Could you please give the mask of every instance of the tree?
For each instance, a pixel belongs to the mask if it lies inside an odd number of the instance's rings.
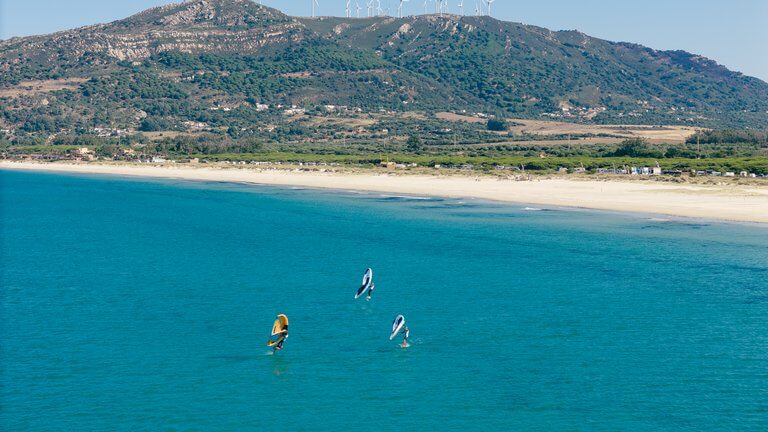
[[[152,118],[147,117],[142,120],[140,124],[139,129],[141,131],[149,132],[161,130],[160,124],[156,120]]]
[[[263,143],[258,139],[254,137],[247,137],[238,141],[239,148],[240,152],[249,153],[257,152],[263,150]]]
[[[419,137],[414,135],[413,135],[408,138],[408,139],[406,143],[406,147],[409,152],[418,153],[422,151],[423,150],[423,146],[421,141]]]
[[[489,119],[487,123],[487,129],[491,131],[506,131],[508,127],[507,128],[507,124],[504,120],[498,119]]]
[[[663,157],[663,153],[659,149],[652,148],[648,145],[646,139],[642,138],[630,138],[623,141],[621,145],[611,156],[624,157],[622,156],[636,157],[659,158]]]
[[[113,145],[107,144],[103,144],[96,147],[95,152],[97,156],[110,158],[114,156],[117,152],[117,147]]]

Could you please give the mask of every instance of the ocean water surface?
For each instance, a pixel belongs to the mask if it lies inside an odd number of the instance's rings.
[[[543,209],[478,201],[206,183],[0,171],[0,431],[43,431],[421,430],[631,431],[698,430],[768,431],[768,227],[564,209]],[[290,338],[275,356],[264,345],[277,313],[290,317]],[[402,313],[411,329],[411,348],[403,349],[388,339],[392,318]],[[364,269],[373,266],[376,289],[372,301],[352,300]]]

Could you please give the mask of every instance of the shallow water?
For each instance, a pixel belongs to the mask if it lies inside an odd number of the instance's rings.
[[[768,227],[660,217],[534,207],[461,200],[219,184],[0,171],[0,430],[351,430],[601,430],[768,430]],[[264,345],[276,313],[289,315],[291,333],[284,350],[273,356]],[[411,347],[404,350],[388,338],[392,318],[402,312],[411,330]],[[352,299],[363,272],[372,265],[377,287],[372,302]]]

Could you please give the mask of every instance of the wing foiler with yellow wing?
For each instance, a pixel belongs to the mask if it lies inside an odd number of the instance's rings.
[[[284,341],[288,336],[288,320],[287,316],[283,314],[279,314],[274,322],[272,329],[272,333],[269,339],[268,338],[267,346],[276,350],[282,349]]]

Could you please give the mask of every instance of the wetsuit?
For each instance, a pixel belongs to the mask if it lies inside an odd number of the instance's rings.
[[[282,340],[275,346],[275,350],[279,350],[282,349],[282,346],[285,340],[288,336],[288,326],[286,325],[285,329],[281,332],[284,336]]]

